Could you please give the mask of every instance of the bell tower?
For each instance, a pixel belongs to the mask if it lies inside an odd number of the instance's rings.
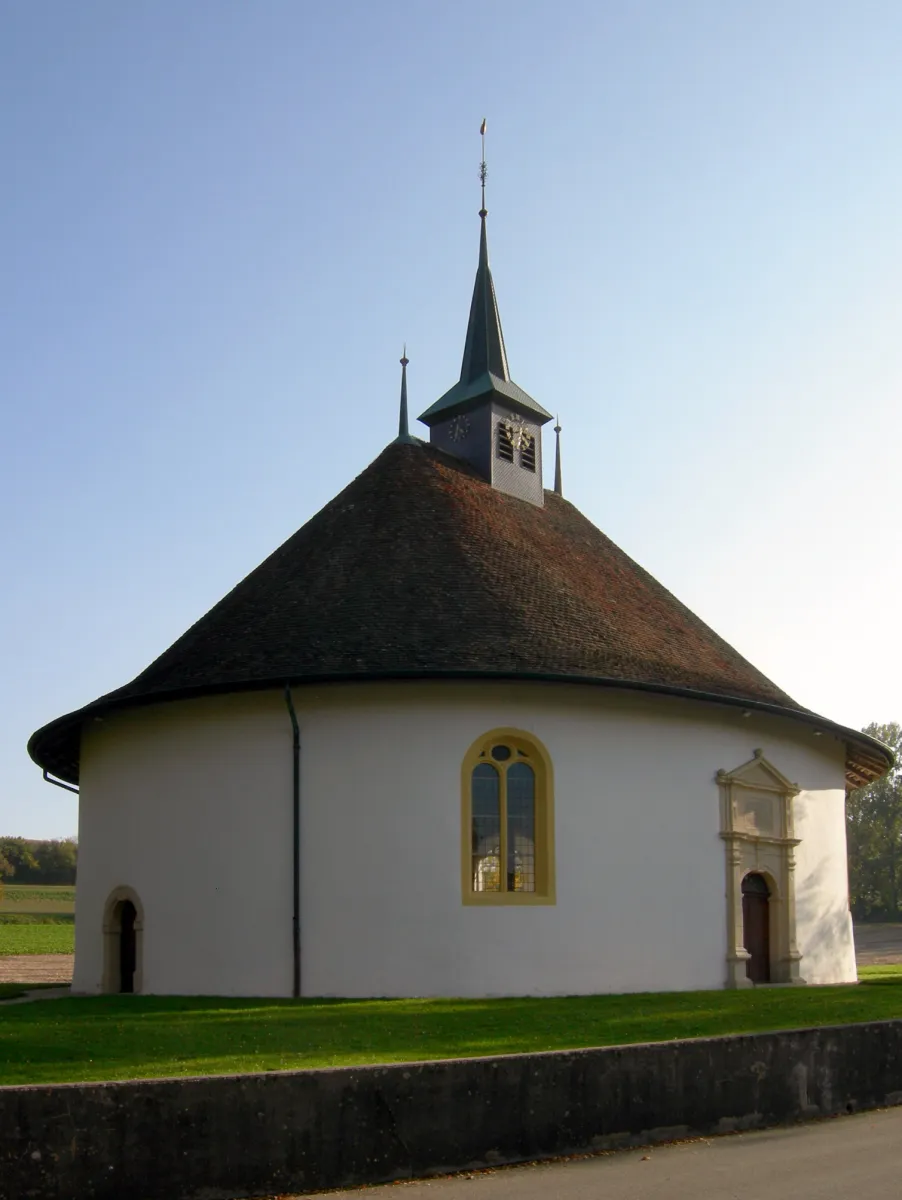
[[[511,380],[495,290],[488,258],[485,197],[486,169],[484,145],[486,122],[482,122],[483,153],[480,171],[482,194],[479,258],[468,323],[460,379],[418,418],[430,428],[430,443],[468,462],[498,489],[542,507],[544,503],[541,429],[553,416]]]

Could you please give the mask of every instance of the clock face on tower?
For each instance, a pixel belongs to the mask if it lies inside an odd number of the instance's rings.
[[[457,416],[451,422],[449,428],[449,435],[452,441],[457,442],[463,441],[467,436],[470,430],[470,421],[464,416]]]

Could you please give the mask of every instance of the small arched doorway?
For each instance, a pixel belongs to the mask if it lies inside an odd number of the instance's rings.
[[[120,928],[119,937],[119,957],[120,993],[133,993],[135,989],[134,979],[137,962],[135,925],[137,913],[134,905],[129,899],[121,902],[119,921]]]
[[[104,993],[125,994],[139,993],[142,989],[143,943],[143,910],[140,900],[132,889],[120,886],[112,892],[105,906],[103,930],[104,936],[104,954],[103,989]]]
[[[749,873],[742,881],[743,942],[746,950],[750,956],[746,964],[747,977],[754,983],[770,983],[770,890],[764,876],[758,873]]]

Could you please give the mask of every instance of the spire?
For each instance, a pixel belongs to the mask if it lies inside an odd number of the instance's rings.
[[[489,264],[486,223],[487,213],[485,195],[487,172],[485,153],[486,120],[482,120],[481,131],[483,149],[480,170],[482,205],[479,214],[481,224],[478,266],[471,302],[460,379],[418,418],[431,427],[497,399],[507,410],[528,416],[542,424],[552,419],[551,414],[514,382],[510,376],[494,285]]]
[[[560,440],[561,428],[559,422],[559,417],[557,417],[554,431],[556,436],[555,459],[554,488],[554,493],[562,497],[561,449]]]
[[[394,441],[402,443],[413,443],[418,440],[410,435],[408,417],[407,380],[406,370],[409,361],[406,355],[406,343],[400,361],[402,368],[398,438]]]
[[[480,131],[482,139],[482,158],[480,170],[482,205],[479,213],[481,224],[479,258],[468,323],[460,380],[463,385],[470,384],[488,372],[502,380],[509,381],[510,377],[494,286],[488,259],[485,192],[487,175],[485,155],[485,140],[486,122],[484,118]]]

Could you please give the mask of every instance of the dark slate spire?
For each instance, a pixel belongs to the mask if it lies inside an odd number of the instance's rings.
[[[418,440],[409,433],[408,411],[407,382],[406,369],[409,361],[406,355],[406,343],[400,361],[402,368],[398,438],[394,441],[402,443],[417,443]]]
[[[470,309],[460,380],[420,416],[420,420],[431,426],[485,404],[494,395],[507,406],[542,423],[552,419],[547,411],[511,380],[495,290],[489,263],[486,222],[485,187],[487,172],[484,153],[485,120],[480,131],[483,137],[483,157],[480,167],[482,197],[479,259]]]
[[[558,416],[554,427],[554,431],[556,436],[555,459],[554,488],[555,494],[562,496],[561,450],[560,439],[561,429]]]
[[[494,285],[488,260],[486,219],[488,211],[484,208],[479,211],[481,223],[479,257],[476,278],[472,297],[460,378],[461,383],[472,384],[488,373],[504,381],[510,381],[510,376]]]

